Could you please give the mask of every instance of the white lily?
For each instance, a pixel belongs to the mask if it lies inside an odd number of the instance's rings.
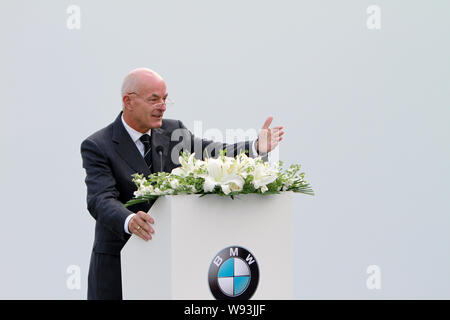
[[[181,167],[176,167],[178,168],[173,169],[171,173],[178,176],[185,177],[187,176],[195,170],[198,166],[197,162],[199,162],[195,158],[195,153],[193,153],[188,157],[187,161],[181,156],[179,156],[179,161],[181,165]]]
[[[225,158],[225,162],[221,159],[220,159],[209,158],[205,163],[207,174],[201,175],[205,180],[204,185],[204,192],[212,192],[215,186],[219,185],[224,193],[228,194],[233,191],[238,191],[242,190],[245,181],[242,177],[237,174],[236,169],[236,163]]]
[[[244,181],[246,179],[249,173],[248,171],[253,171],[254,169],[255,163],[255,159],[253,158],[249,158],[245,153],[241,153],[239,157],[236,158],[236,173],[243,177]]]
[[[253,174],[254,178],[253,183],[254,187],[257,189],[264,186],[264,187],[269,184],[276,180],[278,176],[276,171],[271,169],[268,165],[267,161],[264,163],[258,163],[255,165],[255,169]],[[267,191],[267,189],[265,188],[260,190],[263,192]]]

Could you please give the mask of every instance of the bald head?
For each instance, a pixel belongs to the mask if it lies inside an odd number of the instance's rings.
[[[123,117],[126,123],[134,129],[142,133],[146,133],[149,129],[161,127],[163,114],[166,110],[166,106],[165,102],[168,95],[166,89],[166,85],[163,79],[159,74],[152,70],[147,68],[139,68],[131,71],[124,79],[121,92],[122,96],[123,110]]]
[[[133,92],[139,93],[147,89],[151,89],[152,87],[160,85],[164,80],[159,74],[152,70],[147,68],[138,68],[133,70],[127,75],[123,81],[121,92],[122,98],[127,94]]]

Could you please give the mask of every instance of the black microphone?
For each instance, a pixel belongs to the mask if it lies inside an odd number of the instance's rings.
[[[163,151],[164,149],[162,145],[158,145],[156,148],[156,151],[160,156],[161,170],[159,171],[163,172],[162,163],[162,159]]]

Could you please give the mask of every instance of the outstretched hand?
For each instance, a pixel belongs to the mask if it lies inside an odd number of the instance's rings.
[[[276,148],[276,147],[282,139],[283,133],[284,135],[283,126],[278,126],[271,129],[270,125],[273,119],[273,116],[269,116],[266,120],[258,135],[258,139],[257,148],[258,153],[266,153],[271,151]]]

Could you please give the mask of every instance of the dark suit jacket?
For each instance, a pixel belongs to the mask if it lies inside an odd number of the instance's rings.
[[[152,173],[147,166],[145,161],[123,125],[121,119],[122,111],[113,123],[93,134],[83,141],[81,145],[81,151],[83,166],[86,170],[87,200],[87,209],[96,221],[95,230],[95,238],[91,255],[88,279],[88,299],[122,299],[120,256],[120,252],[130,236],[124,230],[124,224],[127,217],[131,214],[141,210],[147,212],[153,203],[137,205],[125,208],[124,203],[133,198],[133,193],[137,189],[132,180],[132,173],[142,173],[146,176]],[[170,119],[163,119],[161,128],[152,129],[151,135],[153,168],[157,171],[171,172],[174,168],[179,166],[178,155],[183,150],[191,153],[196,152],[196,157],[200,159],[207,153],[212,157],[216,157],[220,149],[227,148],[227,155],[234,156],[242,150],[248,150],[248,156],[255,157],[250,147],[250,142],[241,142],[230,145],[197,138],[185,127],[181,121]],[[162,151],[162,155],[157,153]]]

